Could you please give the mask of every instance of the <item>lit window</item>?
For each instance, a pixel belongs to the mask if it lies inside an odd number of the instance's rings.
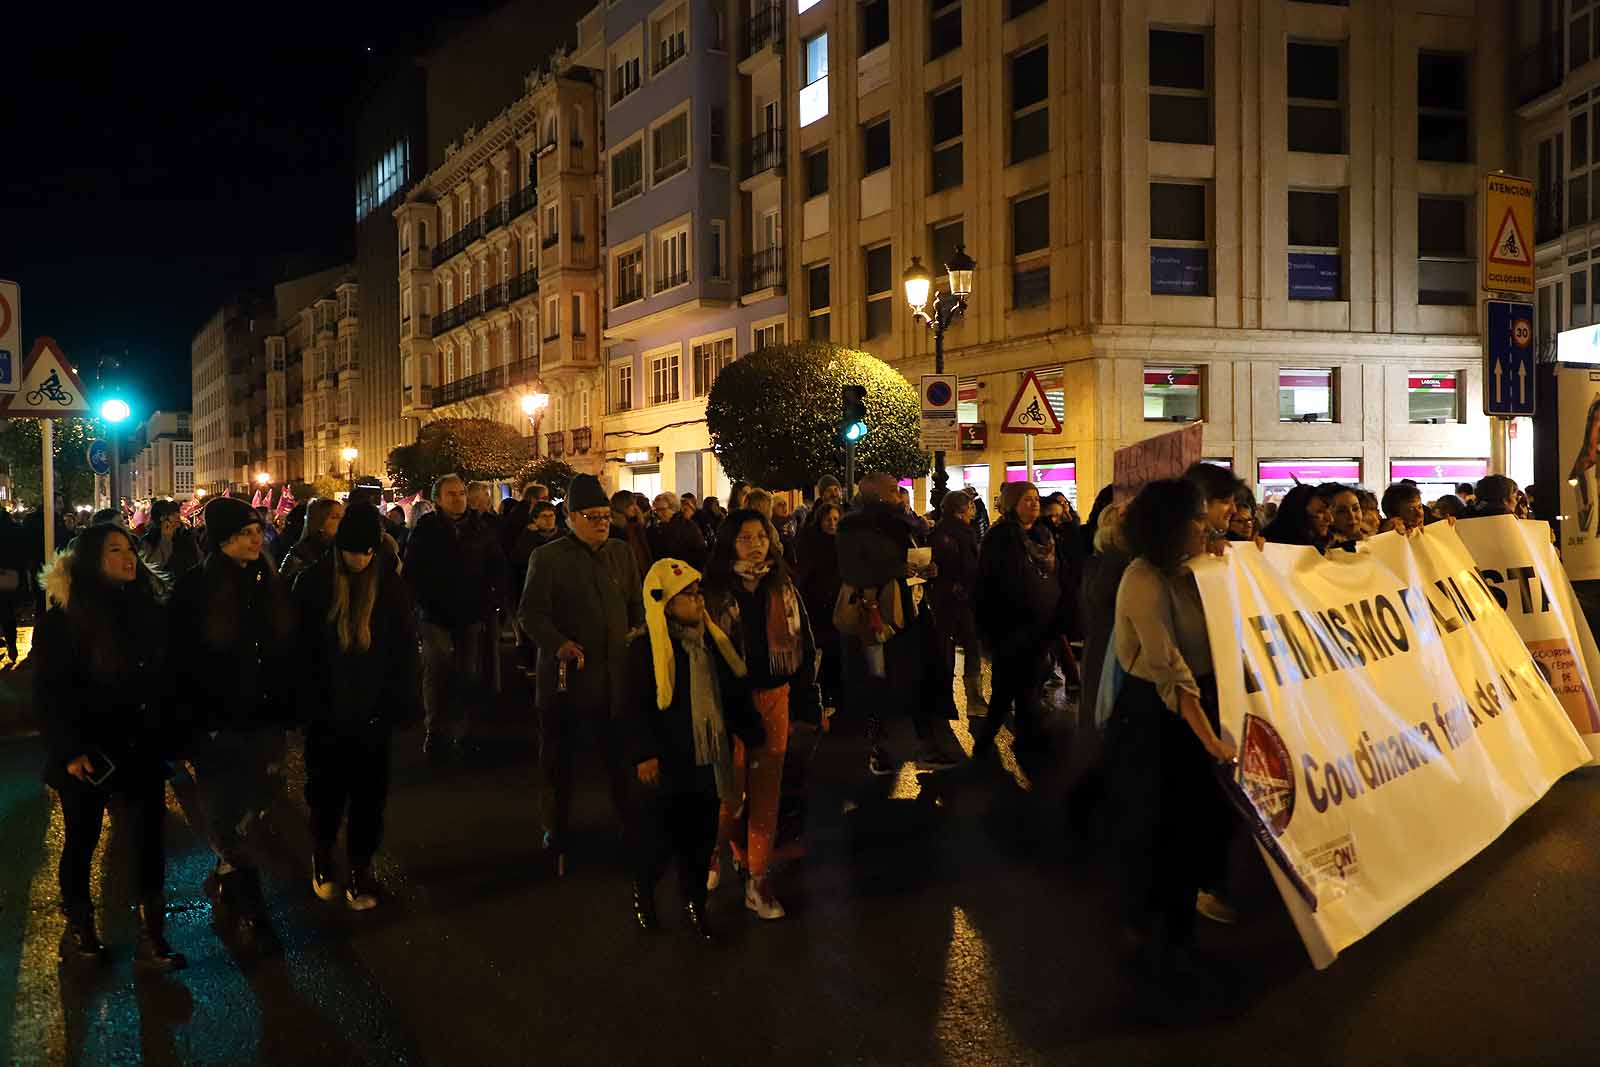
[[[1144,366],[1143,389],[1143,418],[1147,421],[1193,422],[1202,419],[1201,407],[1203,368],[1192,366],[1148,365]]]
[[[1413,371],[1408,374],[1408,400],[1409,422],[1415,424],[1448,424],[1461,422],[1457,386],[1459,376],[1456,372]]]
[[[822,33],[806,40],[803,47],[804,60],[803,85],[799,95],[799,120],[802,127],[810,124],[826,116],[829,108],[828,93],[828,50],[827,33]]]
[[[655,243],[654,290],[657,294],[689,282],[690,272],[688,257],[688,233],[686,229],[681,229],[657,238]]]
[[[1336,371],[1326,368],[1280,368],[1278,376],[1279,404],[1279,422],[1326,423],[1336,421],[1334,384],[1336,380]]]
[[[617,255],[615,262],[615,298],[613,306],[620,307],[643,298],[643,250],[636,248],[630,251]]]
[[[669,353],[650,358],[650,404],[656,405],[678,401],[680,397],[680,384],[681,374],[679,353],[675,350]]]

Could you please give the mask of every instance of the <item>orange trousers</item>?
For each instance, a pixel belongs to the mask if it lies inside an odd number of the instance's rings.
[[[765,877],[771,861],[778,820],[783,768],[789,733],[789,687],[785,685],[776,689],[756,690],[752,695],[755,708],[765,728],[766,740],[763,746],[748,754],[742,740],[735,738],[733,756],[737,790],[745,799],[747,818],[743,841],[735,838],[740,805],[723,801],[720,810],[716,857],[725,841],[729,844],[735,859],[744,864],[752,877]]]

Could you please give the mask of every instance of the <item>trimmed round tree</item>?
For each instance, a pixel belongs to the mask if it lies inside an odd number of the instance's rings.
[[[386,459],[391,480],[405,493],[428,491],[434,479],[444,474],[455,473],[468,480],[493,480],[511,477],[529,461],[531,449],[516,428],[492,420],[479,418],[446,418],[430,422],[421,427],[416,442],[394,448]]]
[[[857,444],[856,474],[879,471],[903,478],[924,475],[930,468],[930,454],[919,447],[920,405],[916,389],[896,370],[870,354],[828,343],[806,341],[759,349],[719,371],[707,402],[706,419],[714,452],[730,477],[777,491],[810,487],[825,472],[844,479],[845,449],[839,435],[843,386],[864,386],[869,433]]]

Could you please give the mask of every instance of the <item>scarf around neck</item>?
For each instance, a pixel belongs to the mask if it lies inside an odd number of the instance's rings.
[[[673,642],[685,652],[687,660],[687,680],[696,766],[710,766],[713,770],[719,798],[726,802],[738,802],[731,750],[728,742],[717,669],[706,642],[707,630],[704,623],[687,624],[668,618],[667,626]]]
[[[800,636],[801,622],[799,598],[792,582],[784,580],[771,583],[765,594],[764,619],[760,622],[765,628],[770,673],[776,678],[788,678],[797,672],[800,660]],[[741,580],[747,590],[755,594],[760,604],[762,581],[774,571],[775,563],[771,558],[755,562],[735,561],[734,572]]]

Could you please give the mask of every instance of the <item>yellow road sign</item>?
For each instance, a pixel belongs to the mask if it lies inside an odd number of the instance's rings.
[[[1532,180],[1492,172],[1484,176],[1482,261],[1483,265],[1483,288],[1491,292],[1532,294],[1534,290],[1533,233],[1534,189]]]

